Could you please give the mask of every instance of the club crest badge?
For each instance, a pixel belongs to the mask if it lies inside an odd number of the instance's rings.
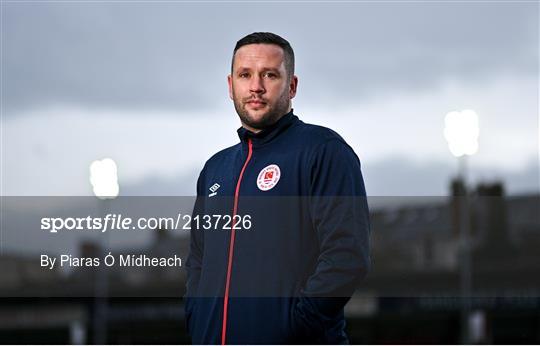
[[[279,166],[275,164],[271,164],[262,169],[259,174],[257,180],[257,185],[259,189],[263,191],[267,191],[273,188],[278,182],[280,178],[281,174]]]

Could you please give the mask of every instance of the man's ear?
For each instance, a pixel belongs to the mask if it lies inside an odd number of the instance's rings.
[[[295,75],[293,75],[290,82],[289,87],[289,95],[290,99],[294,98],[296,94],[297,90],[298,82],[298,77]]]
[[[232,84],[232,76],[230,74],[227,76],[228,88],[229,92],[229,96],[231,100],[235,100],[233,99]]]

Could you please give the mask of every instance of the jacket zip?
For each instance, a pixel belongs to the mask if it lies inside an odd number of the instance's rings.
[[[221,344],[226,345],[227,318],[228,312],[228,305],[229,293],[230,281],[234,248],[235,235],[234,220],[237,213],[240,187],[243,175],[247,165],[251,159],[252,153],[252,144],[251,139],[248,139],[248,154],[241,171],[238,179],[235,191],[233,208],[232,227],[230,238],[229,247],[228,263],[226,280],[224,300],[223,310],[222,331]]]

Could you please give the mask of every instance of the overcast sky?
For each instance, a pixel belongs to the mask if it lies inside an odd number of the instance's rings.
[[[122,194],[194,194],[197,174],[211,154],[238,141],[235,129],[241,126],[228,97],[226,82],[232,50],[238,38],[255,31],[272,31],[288,39],[295,50],[299,90],[292,107],[302,120],[335,129],[352,145],[362,162],[368,195],[446,195],[449,178],[456,172],[456,165],[442,134],[446,112],[472,108],[480,115],[480,150],[469,162],[472,181],[503,179],[512,193],[539,191],[538,63],[539,59],[538,2],[480,2],[238,3],[62,2],[2,3],[2,195],[89,195],[88,167],[92,160],[111,156],[118,164]]]

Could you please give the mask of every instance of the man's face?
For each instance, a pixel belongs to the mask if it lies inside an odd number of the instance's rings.
[[[257,132],[275,123],[282,116],[290,111],[291,107],[290,100],[296,95],[297,79],[296,75],[289,81],[284,62],[284,53],[280,46],[270,44],[249,44],[238,49],[235,55],[232,74],[228,76],[229,94],[234,103],[235,108],[241,120],[243,126],[249,130]]]

